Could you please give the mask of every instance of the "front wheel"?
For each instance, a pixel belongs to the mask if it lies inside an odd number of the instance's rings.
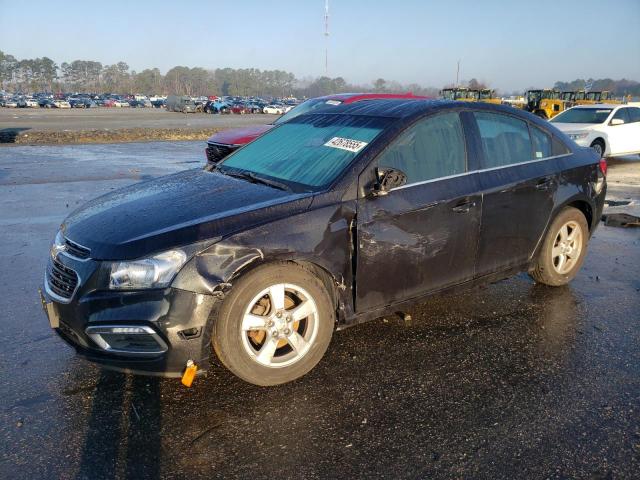
[[[531,277],[539,283],[554,286],[560,286],[569,283],[577,274],[586,256],[589,232],[589,228],[584,214],[578,209],[571,207],[566,207],[558,215],[549,227],[537,257],[532,264],[529,272]]]
[[[600,139],[595,139],[590,146],[601,158],[604,156],[605,148],[604,142]]]
[[[243,380],[257,385],[272,386],[295,380],[310,371],[322,358],[330,342],[335,324],[335,311],[332,300],[323,282],[309,270],[289,262],[260,267],[240,278],[224,301],[214,325],[212,340],[214,349],[218,357],[227,368]]]

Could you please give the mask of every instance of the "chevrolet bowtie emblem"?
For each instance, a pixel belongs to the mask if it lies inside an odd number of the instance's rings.
[[[66,245],[64,244],[60,244],[54,243],[51,248],[50,250],[50,254],[53,259],[56,259],[58,254],[62,252],[66,251]]]

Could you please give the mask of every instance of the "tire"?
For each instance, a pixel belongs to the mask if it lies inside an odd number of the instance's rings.
[[[225,299],[215,318],[212,339],[213,348],[223,365],[240,378],[255,385],[272,386],[292,381],[308,373],[322,358],[330,342],[335,324],[335,310],[333,302],[322,280],[305,268],[290,262],[285,262],[258,267],[239,279]],[[272,308],[272,298],[280,298],[284,308],[277,310]],[[294,347],[298,345],[299,353]]]
[[[565,207],[556,217],[549,227],[536,258],[532,263],[529,274],[536,282],[551,286],[557,286],[566,285],[576,276],[582,265],[586,256],[589,236],[589,228],[584,214],[578,209],[571,207]]]
[[[599,138],[595,140],[594,140],[590,146],[595,151],[596,151],[601,158],[604,157],[605,149],[605,144],[603,140]]]

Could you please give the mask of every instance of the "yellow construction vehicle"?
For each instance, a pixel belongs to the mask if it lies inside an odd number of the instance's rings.
[[[579,105],[583,104],[586,100],[586,91],[582,90],[578,90],[574,92],[574,99],[575,105]]]
[[[621,101],[612,96],[609,91],[591,91],[585,93],[584,97],[585,98],[575,102],[580,105],[588,104],[607,103],[614,104],[618,104],[622,103]]]
[[[467,88],[457,87],[455,88],[446,88],[441,91],[441,95],[443,99],[449,100],[470,101],[476,101],[475,97],[472,92]]]
[[[554,106],[560,98],[560,91],[549,89],[535,90],[528,90],[525,94],[525,102],[524,109],[545,119],[550,119],[558,113],[560,113],[559,106]]]
[[[476,92],[478,92],[477,101],[494,104],[502,104],[502,99],[495,97],[495,91],[490,89],[481,89]]]
[[[571,91],[565,91],[556,95],[550,95],[549,98],[545,98],[540,100],[537,114],[543,118],[550,119],[567,109],[575,105],[575,92]]]

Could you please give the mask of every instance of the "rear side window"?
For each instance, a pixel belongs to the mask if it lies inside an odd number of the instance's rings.
[[[483,168],[490,168],[525,162],[531,160],[532,147],[528,127],[526,122],[510,116],[492,113],[480,112],[473,112],[480,132],[484,154],[484,163]]]
[[[552,155],[555,156],[563,155],[572,153],[571,152],[571,150],[558,138],[554,136],[553,138],[552,149]]]
[[[551,136],[535,126],[531,126],[531,131],[530,129],[532,144],[533,142],[533,159],[540,159],[552,156],[552,143]]]
[[[393,168],[403,171],[407,176],[407,184],[430,180],[466,172],[466,155],[465,144],[461,121],[458,113],[445,113],[421,120],[401,134],[380,156],[378,162],[379,168]]]
[[[634,107],[629,107],[631,108],[627,108],[630,119],[630,122],[640,122],[640,108]]]

